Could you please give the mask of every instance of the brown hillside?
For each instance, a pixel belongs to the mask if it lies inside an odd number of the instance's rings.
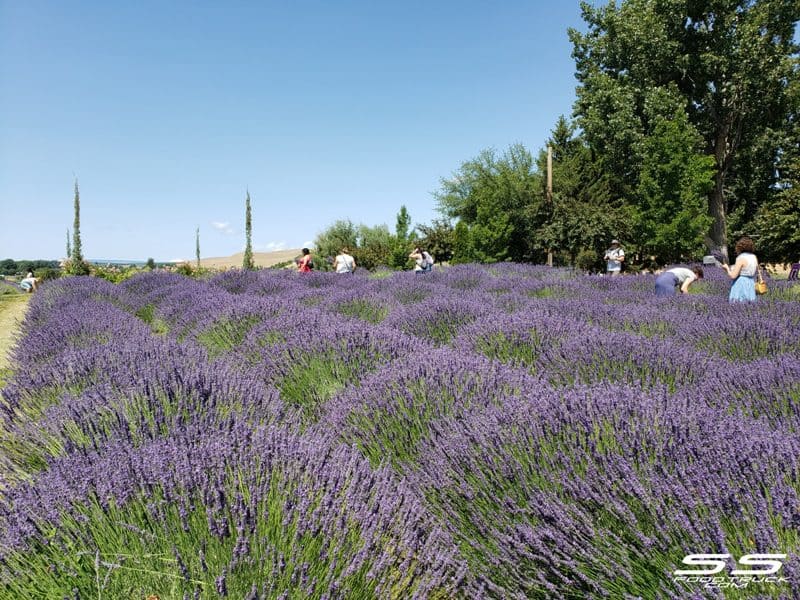
[[[283,262],[290,261],[301,255],[301,249],[290,249],[270,252],[253,253],[254,264],[258,267],[268,267]],[[228,257],[221,257],[201,258],[200,262],[202,267],[207,268],[224,269],[229,268],[241,268],[243,261],[243,251]],[[192,265],[195,262],[190,261]]]

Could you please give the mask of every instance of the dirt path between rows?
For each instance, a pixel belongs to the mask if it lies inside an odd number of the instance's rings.
[[[20,294],[8,297],[0,296],[0,387],[2,387],[2,383],[4,371],[9,367],[9,353],[17,341],[19,329],[28,307],[29,296]]]

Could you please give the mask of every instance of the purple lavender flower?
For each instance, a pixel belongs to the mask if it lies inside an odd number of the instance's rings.
[[[86,277],[52,282],[32,298],[0,409],[0,467],[5,485],[0,503],[0,586],[13,596],[30,596],[30,580],[81,597],[97,592],[97,580],[79,575],[107,568],[110,587],[126,568],[168,569],[185,597],[213,592],[234,597],[343,597],[701,597],[703,592],[679,587],[670,575],[686,553],[787,552],[784,574],[794,580],[800,571],[793,533],[800,524],[797,478],[800,452],[800,319],[788,285],[775,282],[769,297],[754,305],[729,306],[725,273],[710,271],[696,293],[664,302],[652,297],[652,276],[598,277],[527,265],[458,266],[421,278],[402,273],[383,278],[232,271],[202,282],[160,272],[138,276],[118,285]],[[135,557],[119,563],[109,559],[122,545]],[[89,564],[70,563],[76,550]]]

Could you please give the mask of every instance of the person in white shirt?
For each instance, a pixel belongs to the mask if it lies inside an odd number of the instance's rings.
[[[415,265],[414,268],[414,272],[417,274],[423,274],[425,271],[426,262],[422,252],[420,248],[416,247],[409,255],[410,259],[414,260]]]
[[[684,267],[676,267],[663,272],[656,277],[655,284],[655,290],[656,296],[671,296],[676,295],[678,288],[682,294],[688,293],[689,286],[696,281],[703,278],[703,269],[695,266],[692,270]]]
[[[424,270],[427,272],[431,272],[433,270],[434,260],[431,254],[427,251],[423,249],[422,254],[425,264]]]
[[[416,274],[422,274],[433,270],[434,259],[427,251],[417,246],[408,256],[415,262],[415,266],[414,270]]]
[[[335,257],[333,265],[334,270],[338,273],[353,273],[356,268],[356,263],[354,257],[349,254],[349,250],[345,246],[340,252],[340,254]]]
[[[608,274],[613,276],[620,275],[623,262],[625,258],[625,254],[624,250],[620,245],[619,240],[614,239],[611,243],[611,247],[604,253],[604,258],[607,262],[607,270]]]
[[[723,265],[729,277],[734,280],[729,293],[729,302],[756,302],[755,282],[758,272],[759,266],[755,251],[754,243],[751,238],[745,236],[739,239],[734,247],[737,257],[733,266]]]
[[[36,291],[38,286],[38,281],[32,272],[28,272],[25,278],[20,281],[20,287],[27,292],[31,293]]]

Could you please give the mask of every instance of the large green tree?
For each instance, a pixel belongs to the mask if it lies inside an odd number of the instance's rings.
[[[702,153],[702,138],[690,123],[684,110],[675,106],[663,88],[656,88],[654,96],[662,95],[663,103],[657,107],[655,98],[646,109],[651,131],[641,142],[642,163],[635,198],[632,239],[642,256],[656,256],[659,263],[663,264],[699,258],[703,253],[705,239],[712,220],[707,211],[707,197],[713,186],[714,158]]]
[[[794,181],[792,185],[783,189],[774,202],[764,205],[754,221],[754,229],[758,234],[758,248],[759,258],[763,261],[787,263],[800,262],[800,161],[795,161],[795,168]]]
[[[315,260],[316,268],[320,270],[328,270],[335,256],[338,255],[341,249],[346,247],[353,251],[358,245],[358,239],[359,231],[358,227],[349,220],[338,220],[331,225],[316,236],[314,243],[314,247],[319,260]]]
[[[762,204],[754,220],[752,229],[744,232],[753,235],[757,240],[758,256],[762,261],[788,263],[800,262],[800,82],[795,88],[795,108],[790,130],[778,146],[785,149],[781,154],[778,161],[779,182],[777,195],[773,202]]]
[[[363,224],[355,225],[349,220],[338,220],[316,236],[314,245],[318,259],[314,262],[319,270],[330,270],[333,259],[343,248],[347,248],[356,260],[358,267],[366,269],[373,269],[380,266],[391,266],[393,252],[396,245],[396,237],[390,231],[387,225],[368,226]]]
[[[729,205],[725,190],[731,187],[737,158],[759,141],[766,130],[784,128],[788,109],[787,88],[797,76],[798,45],[794,42],[795,25],[800,17],[800,0],[624,0],[597,7],[581,2],[583,17],[589,28],[585,33],[570,29],[579,85],[575,113],[589,143],[600,155],[608,172],[613,174],[612,189],[618,195],[636,194],[643,157],[643,140],[653,131],[645,113],[648,97],[657,87],[678,91],[683,109],[704,140],[703,153],[714,158],[713,185],[707,197],[708,213],[713,221],[710,233],[711,243],[726,250],[728,239],[727,213],[738,207]],[[761,186],[769,186],[773,181],[766,180]]]
[[[454,229],[452,224],[446,219],[434,219],[430,225],[420,224],[415,228],[420,232],[420,237],[418,243],[431,254],[435,261],[439,263],[452,261],[454,247]]]
[[[358,243],[353,252],[354,257],[359,267],[371,270],[381,266],[390,266],[393,261],[393,252],[396,247],[397,240],[386,225],[369,226],[361,224],[358,228]]]
[[[531,206],[540,202],[539,177],[534,160],[529,151],[519,144],[514,144],[499,157],[494,150],[485,150],[475,158],[464,162],[451,178],[440,180],[440,190],[434,193],[440,212],[448,218],[455,218],[467,225],[470,231],[472,254],[475,259],[484,262],[494,262],[508,259],[522,261],[529,258],[530,223],[528,219]]]
[[[578,253],[584,250],[592,250],[601,256],[611,238],[626,239],[630,230],[631,216],[620,199],[612,197],[608,177],[581,136],[576,134],[574,124],[570,123],[562,116],[558,120],[547,145],[551,149],[553,189],[552,198],[530,206],[530,219],[535,225],[535,231],[531,238],[531,252],[534,260],[541,262],[548,251],[552,251],[558,262],[573,263]],[[546,150],[542,150],[538,158],[539,172],[546,172]],[[541,178],[539,196],[547,199],[546,178]]]
[[[411,250],[410,246],[413,235],[411,231],[411,217],[405,205],[402,205],[396,217],[395,234],[392,241],[392,248],[390,261],[390,265],[394,268],[400,269],[405,267],[409,260],[408,256]]]
[[[458,264],[469,263],[475,261],[475,257],[472,242],[472,236],[468,225],[462,219],[455,224],[453,238],[453,251],[451,259],[452,264]]]

